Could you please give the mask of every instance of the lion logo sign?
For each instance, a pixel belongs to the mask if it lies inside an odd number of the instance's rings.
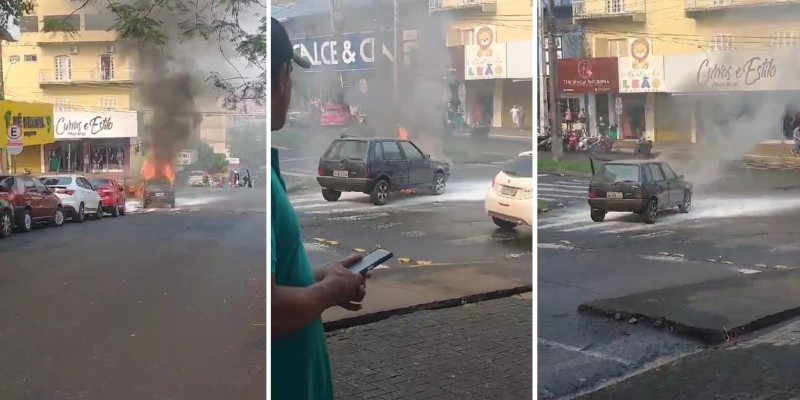
[[[649,56],[651,51],[649,42],[647,40],[640,38],[634,40],[631,44],[631,54],[634,59],[632,66],[633,70],[647,70],[649,67],[649,62],[646,60]]]
[[[479,48],[477,53],[477,57],[491,57],[493,53],[491,47],[494,42],[494,33],[491,28],[484,26],[477,30],[476,35],[476,41]]]

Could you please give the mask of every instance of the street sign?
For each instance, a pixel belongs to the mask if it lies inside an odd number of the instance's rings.
[[[464,83],[461,83],[458,88],[458,96],[459,100],[462,104],[465,103],[466,99],[466,88]]]
[[[8,154],[13,155],[18,155],[22,152],[23,148],[23,144],[22,129],[17,125],[13,125],[8,128],[7,135],[7,150]]]
[[[623,103],[621,97],[617,97],[615,100],[615,112],[617,115],[621,115],[623,112]]]

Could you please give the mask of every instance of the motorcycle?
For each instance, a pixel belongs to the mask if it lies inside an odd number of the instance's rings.
[[[552,140],[550,136],[542,137],[540,135],[539,140],[537,147],[538,150],[547,151],[551,151],[552,149]]]
[[[634,148],[633,153],[633,158],[652,158],[652,148],[653,144],[652,140],[647,140],[641,137],[637,142]]]
[[[575,152],[579,151],[578,148],[580,143],[583,138],[581,132],[577,131],[571,131],[566,138],[566,150]]]
[[[605,136],[598,137],[584,137],[581,141],[578,146],[578,151],[583,151],[593,153],[611,153],[613,148],[613,140],[612,140]]]

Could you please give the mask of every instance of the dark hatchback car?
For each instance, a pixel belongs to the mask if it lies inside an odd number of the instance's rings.
[[[410,189],[421,189],[430,190],[431,194],[438,195],[444,193],[447,179],[450,173],[450,167],[448,163],[432,160],[429,155],[424,153],[411,141],[388,138],[348,138],[335,139],[320,159],[317,180],[322,188],[322,196],[329,201],[337,201],[343,192],[361,192],[370,195],[371,202],[376,205],[385,205],[390,193]]]
[[[175,208],[175,193],[174,186],[167,180],[151,180],[146,182],[143,197],[143,207],[146,208],[154,206],[167,206],[171,208]]]
[[[596,222],[602,222],[607,212],[631,212],[642,215],[646,223],[651,224],[655,223],[658,212],[677,206],[682,213],[688,213],[691,207],[692,191],[692,186],[689,182],[685,181],[683,176],[678,176],[668,164],[664,162],[645,160],[635,160],[613,161],[602,164],[596,172],[593,159],[592,168],[594,175],[590,184],[588,202],[591,208],[591,219]]]

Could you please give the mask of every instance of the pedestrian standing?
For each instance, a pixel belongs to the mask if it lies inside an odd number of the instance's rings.
[[[573,123],[572,113],[569,107],[568,107],[565,112],[564,118],[567,128],[568,131],[572,131]]]
[[[793,153],[795,156],[800,155],[800,126],[798,126],[794,128],[793,132],[794,148]]]
[[[519,123],[519,110],[516,104],[515,103],[510,110],[510,114],[511,116],[514,129],[518,129],[520,128]]]
[[[272,344],[270,367],[272,386],[271,398],[275,400],[334,400],[330,361],[321,316],[324,311],[337,305],[352,311],[357,311],[366,293],[365,284],[369,275],[355,274],[346,268],[362,259],[357,255],[319,267],[312,267],[305,250],[302,231],[296,214],[286,192],[286,186],[280,172],[278,149],[272,148],[270,172],[271,226],[271,318],[269,322]],[[291,71],[293,63],[305,68],[310,67],[310,62],[293,52],[293,46],[284,28],[276,19],[272,18],[270,46],[271,74],[270,96],[271,100],[271,126],[273,131],[281,129],[285,124],[292,91]]]

